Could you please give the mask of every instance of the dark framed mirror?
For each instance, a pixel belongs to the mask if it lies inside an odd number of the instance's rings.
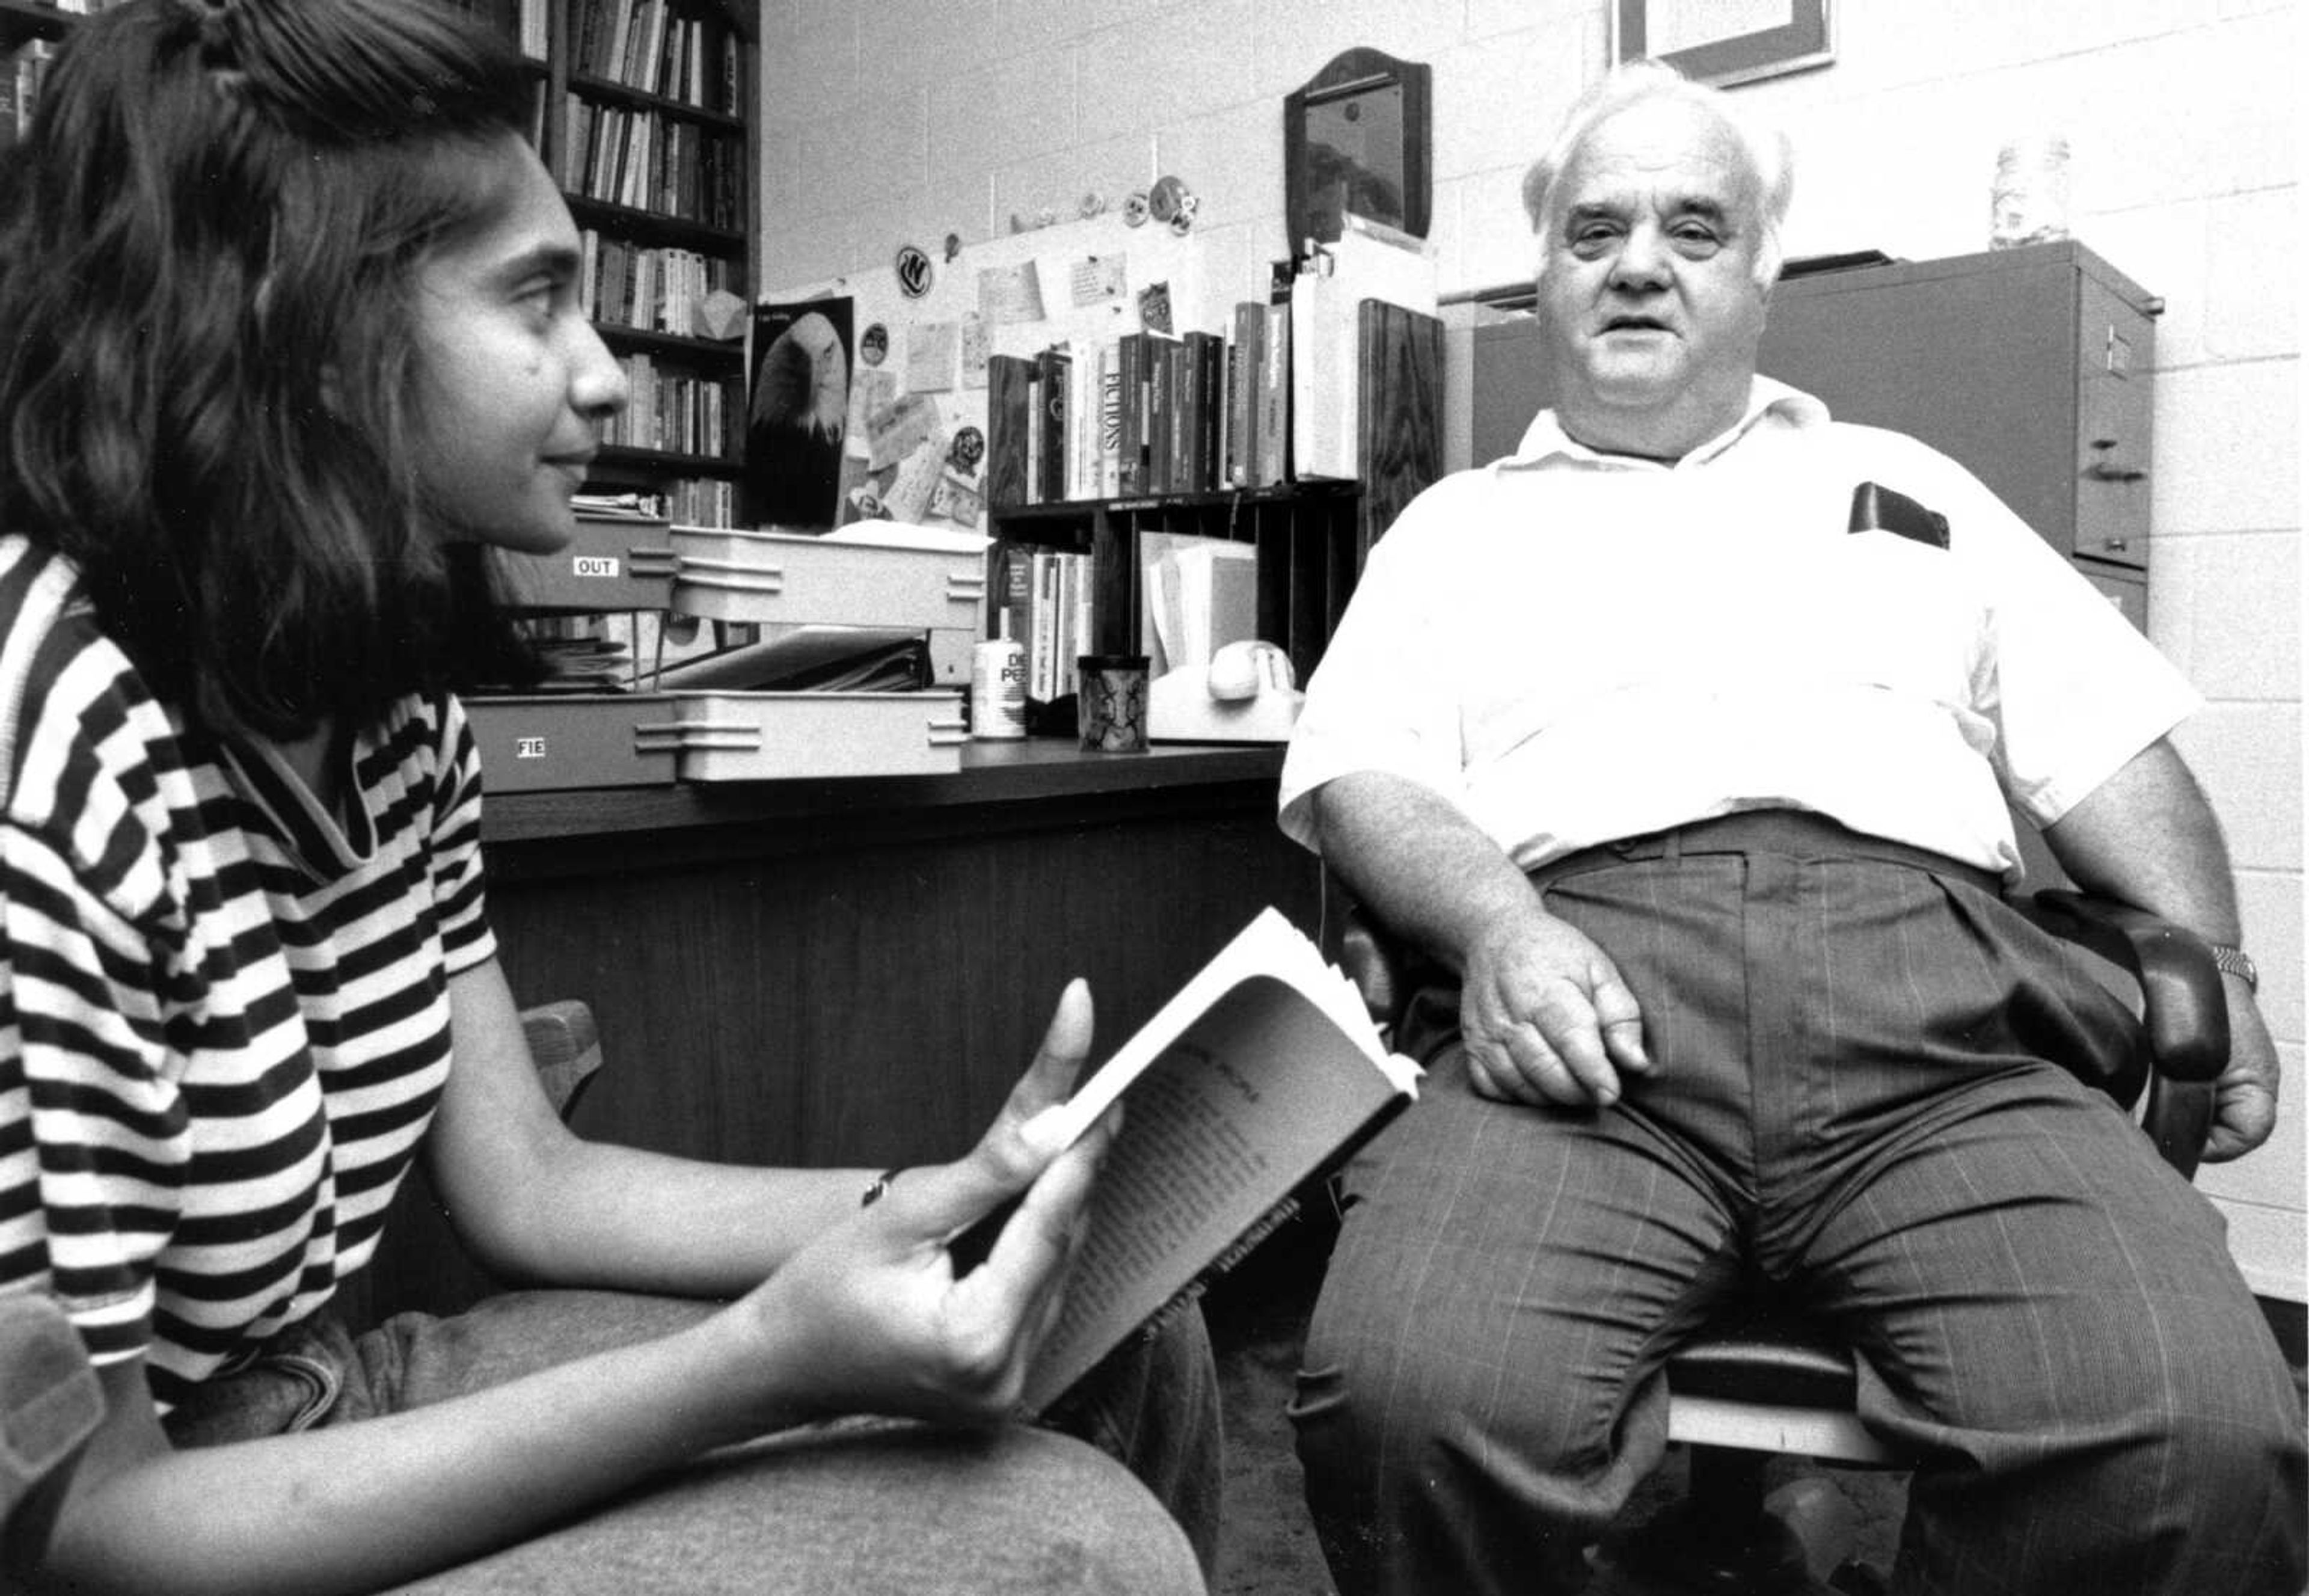
[[[1370,48],[1354,48],[1338,55],[1284,101],[1285,207],[1290,245],[1294,256],[1304,253],[1309,239],[1328,243],[1338,239],[1341,212],[1350,212],[1424,239],[1431,213],[1431,68]]]

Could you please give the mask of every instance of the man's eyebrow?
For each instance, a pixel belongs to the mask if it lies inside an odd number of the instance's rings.
[[[1624,207],[1617,203],[1605,201],[1581,201],[1568,206],[1564,213],[1564,222],[1567,227],[1576,227],[1588,221],[1615,220],[1622,214]]]
[[[1727,222],[1731,215],[1731,209],[1720,201],[1705,195],[1690,195],[1679,199],[1670,209],[1670,214],[1679,217],[1694,217],[1721,225]]]

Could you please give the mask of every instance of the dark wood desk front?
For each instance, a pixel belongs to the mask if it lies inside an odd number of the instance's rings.
[[[1065,742],[972,745],[960,775],[495,795],[484,806],[493,921],[518,1002],[580,996],[594,1007],[609,1065],[577,1110],[586,1134],[691,1156],[731,1161],[885,1166],[953,1157],[969,1145],[1029,1059],[1065,980],[1080,974],[1092,984],[1103,1049],[1116,1044],[1262,906],[1271,902],[1313,932],[1319,867],[1274,826],[1277,748],[1160,747],[1142,756],[1085,755]]]

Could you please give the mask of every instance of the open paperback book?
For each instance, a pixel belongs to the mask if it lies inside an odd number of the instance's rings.
[[[1024,1395],[1026,1410],[1039,1413],[1134,1331],[1253,1246],[1302,1181],[1339,1160],[1416,1095],[1419,1067],[1386,1049],[1356,990],[1282,914],[1268,907],[1196,975],[1059,1108],[1069,1140],[1083,1133],[1120,1097],[1125,1103],[1123,1127],[1103,1162],[1059,1320],[1039,1353]]]

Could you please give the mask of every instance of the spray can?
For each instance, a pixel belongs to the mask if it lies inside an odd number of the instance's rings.
[[[973,737],[982,740],[1013,740],[1025,737],[1025,668],[1024,646],[1009,637],[1009,615],[998,616],[998,638],[978,643],[973,650],[971,695],[971,722]]]

